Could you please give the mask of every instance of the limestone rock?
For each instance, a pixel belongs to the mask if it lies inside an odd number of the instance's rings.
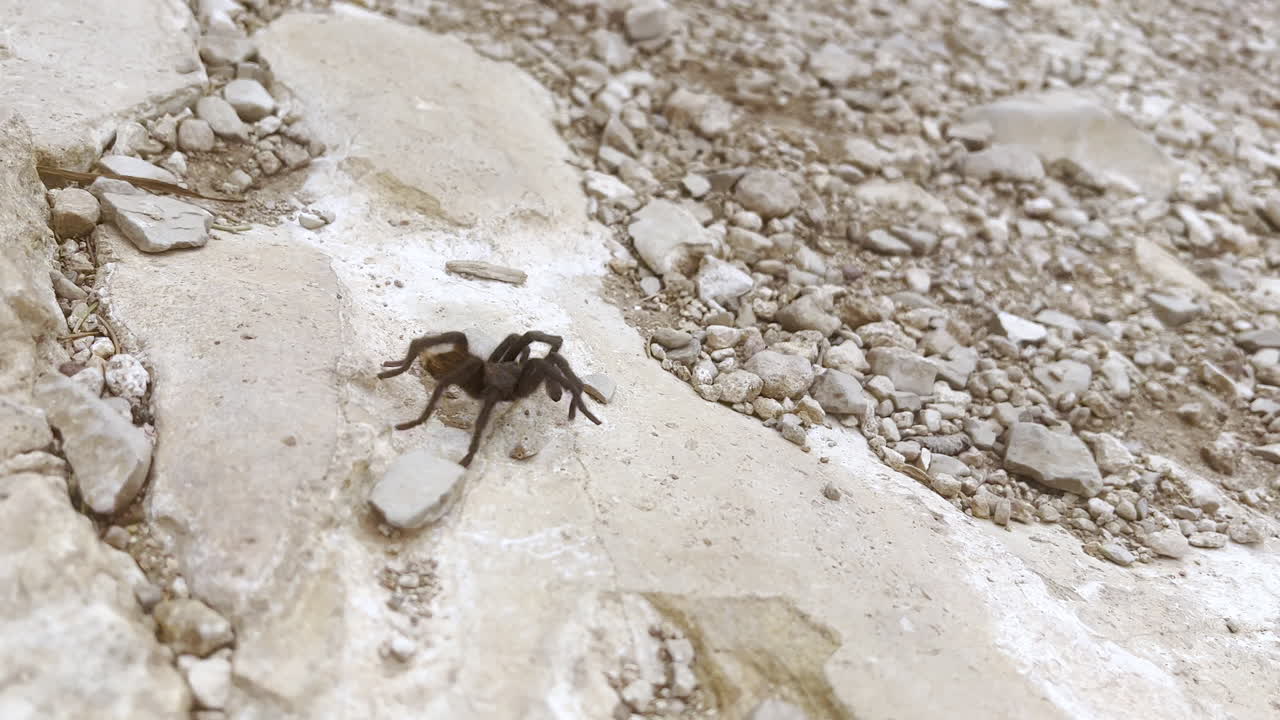
[[[624,25],[627,35],[631,40],[639,42],[654,40],[662,37],[669,32],[672,12],[670,6],[663,0],[645,0],[636,4],[626,11],[624,18]]]
[[[401,529],[416,529],[439,520],[444,514],[460,489],[465,469],[456,463],[443,459],[425,449],[411,451],[397,458],[374,488],[368,502],[388,524]]]
[[[134,400],[141,398],[146,392],[149,382],[149,374],[143,365],[134,356],[123,353],[114,354],[108,361],[104,373],[105,385],[113,394],[127,399]]]
[[[1177,327],[1193,320],[1204,312],[1203,308],[1197,303],[1185,297],[1164,293],[1150,293],[1148,299],[1157,318],[1166,325],[1172,327]]]
[[[219,136],[244,142],[249,138],[248,127],[240,118],[238,114],[231,104],[222,98],[214,96],[202,97],[197,103],[195,109],[197,118],[206,121],[215,134]]]
[[[791,703],[776,699],[768,699],[755,706],[747,717],[747,720],[810,720],[804,711]]]
[[[1016,344],[1028,343],[1032,344],[1042,342],[1047,336],[1047,330],[1043,325],[1006,312],[999,312],[996,316],[996,330],[1001,334]]]
[[[231,643],[235,638],[229,621],[199,600],[188,598],[176,598],[161,602],[155,607],[154,615],[159,628],[158,634],[161,641],[171,646],[175,652],[203,657]]]
[[[1047,486],[1086,497],[1096,496],[1102,487],[1102,480],[1092,455],[1083,442],[1076,436],[1055,432],[1042,425],[1019,421],[1010,428],[1004,462],[1007,470],[1025,475]]]
[[[764,385],[763,380],[756,374],[743,370],[734,370],[726,373],[722,373],[716,377],[713,385],[719,389],[721,401],[732,403],[745,402],[752,402],[759,396]]]
[[[826,43],[808,57],[808,65],[809,71],[820,80],[837,88],[847,86],[856,75],[870,74],[870,68],[863,65],[858,58],[837,45],[830,43]]]
[[[908,350],[901,348],[884,346],[872,348],[868,355],[872,373],[885,376],[891,380],[896,389],[924,396],[931,395],[938,369],[933,363]]]
[[[703,256],[696,278],[699,298],[705,302],[709,301],[717,305],[727,302],[736,302],[738,298],[754,287],[754,281],[750,275],[737,267],[709,254]]]
[[[811,294],[801,296],[776,312],[775,318],[786,331],[793,332],[804,330],[815,330],[828,337],[840,328],[841,321],[822,307],[815,295]]]
[[[30,126],[45,163],[58,167],[85,169],[96,159],[126,117],[178,112],[196,99],[208,80],[199,62],[195,45],[200,29],[187,3],[126,0],[80,6],[57,2],[28,4],[7,0],[0,7],[7,36],[13,40],[0,55],[4,79],[0,86],[0,116],[16,110]]]
[[[195,699],[199,706],[210,709],[222,709],[226,704],[231,688],[231,662],[219,654],[205,659],[198,659],[190,655],[179,657],[179,665],[186,675],[187,680]]]
[[[974,109],[962,118],[963,122],[984,121],[993,128],[995,143],[1019,144],[1033,151],[1046,161],[1070,160],[1094,175],[1134,188],[1147,195],[1162,198],[1173,190],[1179,174],[1175,164],[1155,142],[1125,119],[1110,111],[1089,97],[1077,92],[1056,90],[1004,99]]]
[[[202,247],[207,243],[214,216],[202,208],[167,196],[143,194],[139,195],[127,195],[108,192],[101,196],[109,217],[129,240],[140,250],[147,252],[162,252],[173,249]]]
[[[862,417],[875,403],[874,399],[867,394],[860,383],[853,377],[838,370],[829,369],[815,380],[809,391],[813,397],[827,413],[838,415],[851,415]]]
[[[0,714],[7,720],[38,720],[42,718],[100,718],[104,720],[159,720],[186,716],[190,703],[190,694],[154,634],[134,595],[147,582],[131,558],[100,541],[91,522],[71,507],[63,478],[31,473],[8,474],[4,474],[0,518],[0,596],[0,663],[19,683],[0,687]]]
[[[1074,360],[1062,360],[1036,367],[1031,374],[1043,385],[1050,394],[1060,395],[1070,392],[1079,395],[1087,391],[1092,375],[1092,371],[1088,365]]]
[[[1184,556],[1189,552],[1190,548],[1187,538],[1182,533],[1175,529],[1168,529],[1149,534],[1145,537],[1144,541],[1148,548],[1159,555],[1176,559]]]
[[[1262,349],[1280,349],[1280,328],[1265,328],[1242,333],[1236,336],[1236,343],[1247,352],[1255,352]]]
[[[256,79],[238,78],[229,82],[223,89],[223,97],[236,111],[239,117],[246,122],[255,122],[271,114],[276,106],[275,100],[266,89]]]
[[[44,406],[50,425],[58,430],[63,440],[63,449],[79,482],[80,491],[86,502],[96,514],[110,515],[127,506],[141,489],[150,467],[152,450],[150,442],[140,429],[126,421],[108,405],[71,380],[56,373],[44,377],[37,388],[37,400]]]
[[[120,155],[106,155],[101,158],[98,164],[104,169],[114,174],[150,179],[175,184],[180,181],[174,174],[153,164],[137,158]]]
[[[584,376],[581,379],[586,393],[595,400],[603,404],[608,404],[612,399],[616,391],[617,386],[616,381],[607,375],[597,373]]]
[[[52,216],[54,230],[61,238],[77,237],[87,234],[95,227],[100,218],[100,207],[97,198],[85,190],[77,188],[68,188],[58,192],[53,203]]]
[[[1039,157],[1029,148],[1019,145],[1000,144],[971,154],[964,158],[962,169],[965,175],[982,180],[1006,180],[1031,183],[1041,181],[1046,175]]]
[[[849,374],[865,372],[871,368],[865,357],[864,351],[853,342],[845,342],[831,348],[823,357],[823,365],[827,367]]]
[[[54,441],[43,412],[38,409],[19,404],[0,396],[0,462],[20,454],[46,448]]]
[[[781,400],[788,397],[795,398],[807,391],[814,379],[813,368],[809,361],[802,357],[780,353],[772,350],[764,350],[753,355],[744,365],[746,370],[760,377],[763,382],[761,394],[765,397]]]
[[[209,122],[203,118],[194,117],[185,119],[178,125],[177,134],[177,144],[180,149],[187,152],[207,152],[213,150],[215,145],[215,134]]]
[[[634,215],[628,229],[638,253],[649,268],[660,276],[676,270],[691,276],[701,257],[713,248],[713,241],[701,224],[682,206],[664,199],[653,199]]]
[[[211,66],[232,65],[249,60],[255,54],[256,49],[252,41],[239,32],[219,31],[206,33],[201,39],[199,53],[200,57]]]
[[[787,177],[774,170],[753,170],[744,175],[735,186],[734,196],[745,208],[758,214],[765,219],[786,216],[799,207],[801,201],[799,194]]]

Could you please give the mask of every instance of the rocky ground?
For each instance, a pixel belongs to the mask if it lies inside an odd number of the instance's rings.
[[[129,0],[107,11],[0,0],[18,30],[0,43],[0,336],[0,510],[10,531],[0,543],[0,655],[18,681],[0,685],[0,716],[221,717],[810,717],[1269,717],[1280,710],[1274,677],[1280,627],[1280,97],[1268,82],[1280,64],[1280,12],[1266,3],[870,2],[326,2]],[[390,426],[419,414],[439,372],[375,377],[416,335],[463,328],[478,353],[527,328],[560,334],[603,426],[565,419],[546,397],[498,409],[473,467],[458,467],[476,420],[476,403],[454,389],[428,424],[404,433]]]

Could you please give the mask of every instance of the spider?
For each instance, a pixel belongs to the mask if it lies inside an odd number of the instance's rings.
[[[490,355],[487,361],[469,352],[465,333],[455,331],[420,337],[412,341],[404,358],[383,363],[384,370],[377,377],[385,379],[405,372],[428,347],[451,343],[452,349],[443,353],[423,357],[424,366],[437,382],[425,410],[417,419],[395,425],[396,430],[405,430],[423,423],[428,419],[447,387],[457,385],[471,397],[483,400],[468,451],[460,464],[468,468],[477,451],[482,433],[496,403],[527,398],[542,384],[553,402],[558,402],[564,389],[570,392],[569,419],[573,421],[578,410],[597,425],[602,423],[582,402],[583,384],[558,351],[563,341],[561,337],[536,331],[508,335]],[[551,347],[545,357],[530,357],[530,344],[541,341]]]

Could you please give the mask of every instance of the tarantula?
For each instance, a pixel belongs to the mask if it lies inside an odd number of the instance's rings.
[[[570,393],[569,419],[573,421],[578,410],[597,425],[602,423],[582,402],[583,384],[558,351],[563,341],[560,337],[536,331],[508,335],[485,361],[468,351],[468,342],[464,333],[457,331],[419,337],[412,341],[403,359],[384,362],[382,367],[391,368],[380,373],[377,377],[385,379],[405,372],[428,347],[449,343],[454,346],[447,352],[423,358],[424,366],[438,380],[425,410],[418,418],[394,426],[401,431],[426,422],[447,387],[457,385],[471,397],[483,400],[468,451],[460,464],[468,468],[477,450],[482,433],[496,404],[528,397],[542,384],[553,402],[558,402],[564,389]],[[535,342],[545,343],[551,347],[545,357],[530,357],[530,345]]]

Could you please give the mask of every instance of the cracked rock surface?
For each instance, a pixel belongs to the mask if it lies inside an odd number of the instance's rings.
[[[1277,498],[1280,398],[1280,196],[1276,150],[1274,11],[1260,2],[1199,9],[1135,2],[1099,7],[1060,2],[780,3],[621,1],[479,3],[131,0],[107,11],[0,3],[20,27],[1,47],[0,188],[0,527],[0,587],[35,589],[0,605],[0,666],[21,668],[24,685],[0,684],[0,715],[223,718],[402,717],[450,718],[1267,717],[1276,706]],[[483,354],[509,332],[553,332],[605,424],[574,421],[543,392],[496,410],[472,467],[460,469],[479,405],[457,389],[445,392],[430,421],[407,431],[454,356],[433,351],[395,378],[375,377],[415,336],[457,329]],[[184,184],[186,196],[100,178],[88,193],[35,168],[37,162],[72,170],[100,167]]]

